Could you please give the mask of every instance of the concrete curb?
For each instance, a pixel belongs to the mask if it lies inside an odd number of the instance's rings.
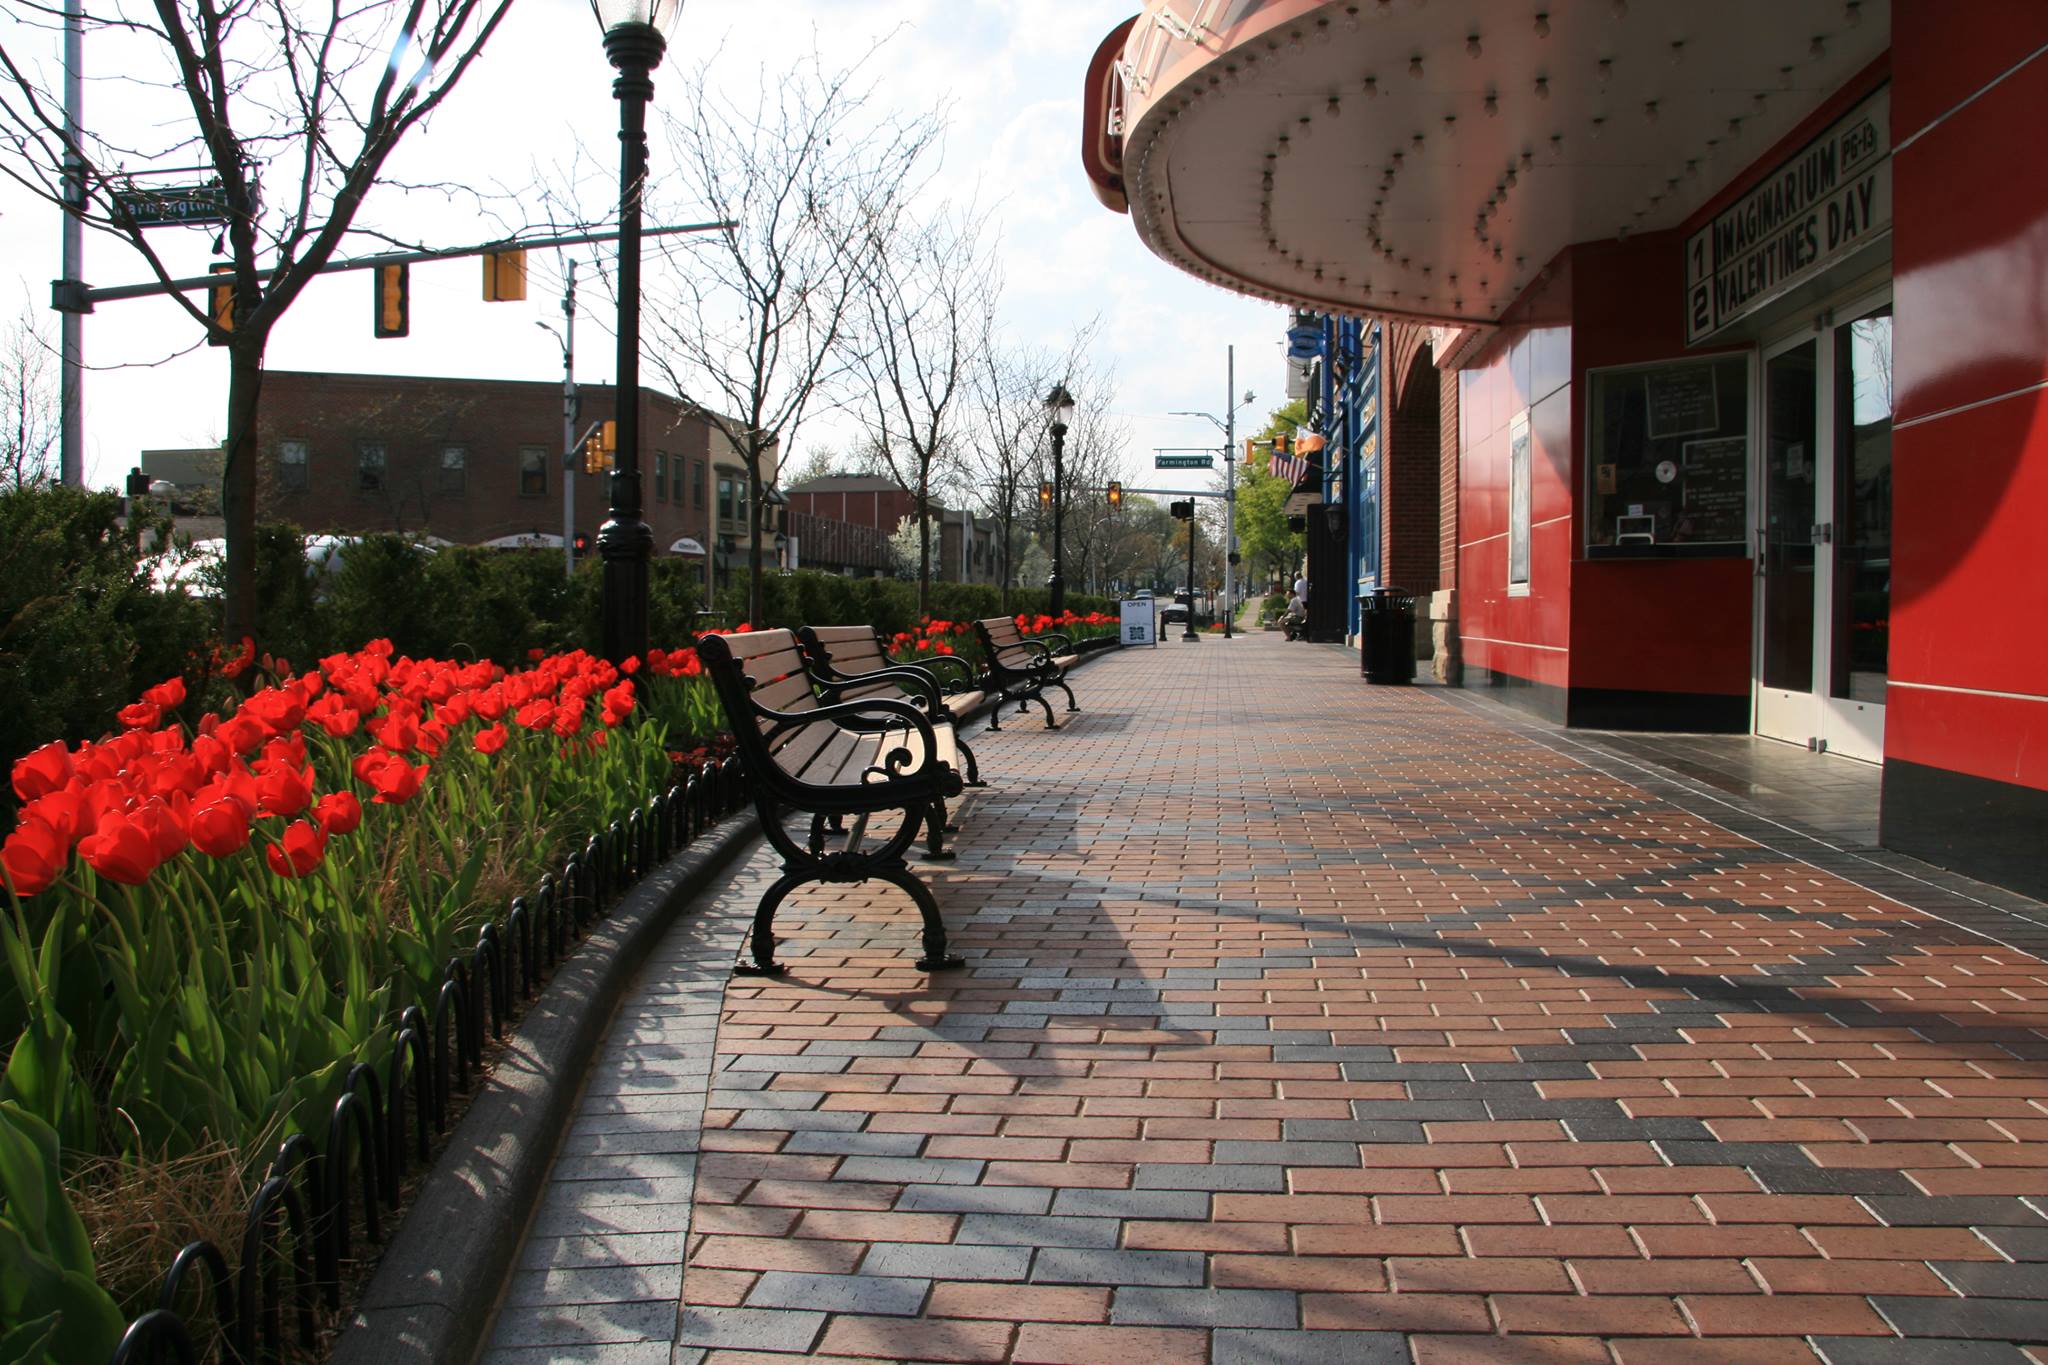
[[[635,885],[561,966],[526,1013],[387,1246],[371,1281],[336,1342],[331,1365],[432,1365],[473,1360],[481,1348],[575,1104],[581,1081],[608,1028],[612,1014],[648,953],[708,882],[759,838],[758,820],[750,813],[718,827]]]

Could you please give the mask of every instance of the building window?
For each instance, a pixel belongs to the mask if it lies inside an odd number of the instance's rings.
[[[705,507],[706,478],[704,460],[693,460],[691,466],[692,506],[699,511]]]
[[[672,500],[680,507],[684,500],[684,469],[685,461],[683,455],[677,454],[671,457],[671,471],[672,481],[671,486]]]
[[[547,493],[547,447],[529,445],[519,447],[519,494],[523,497],[544,497]]]
[[[1530,591],[1530,547],[1532,504],[1531,440],[1528,414],[1525,410],[1511,422],[1509,429],[1509,504],[1507,562],[1507,588],[1510,596],[1525,595]]]
[[[668,456],[664,453],[656,451],[654,459],[654,493],[657,501],[666,501],[668,496]]]
[[[721,475],[718,481],[718,515],[721,520],[736,520],[734,490],[734,480],[728,475]]]
[[[361,492],[380,492],[384,488],[387,462],[385,445],[378,442],[358,442],[358,487]]]
[[[1585,532],[1588,557],[1745,555],[1748,551],[1749,500],[1750,360],[1744,353],[1589,372],[1586,418],[1589,491]]]
[[[459,445],[448,445],[442,449],[439,477],[439,490],[445,494],[461,495],[465,490],[466,478],[467,448]]]
[[[279,444],[278,455],[279,477],[284,490],[301,491],[307,488],[309,453],[309,442],[302,440],[284,440]]]

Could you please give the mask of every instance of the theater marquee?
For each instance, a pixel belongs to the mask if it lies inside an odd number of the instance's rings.
[[[1691,237],[1687,244],[1687,343],[1696,344],[1749,315],[1877,239],[1891,228],[1892,194],[1889,154],[1889,87],[1872,94]]]

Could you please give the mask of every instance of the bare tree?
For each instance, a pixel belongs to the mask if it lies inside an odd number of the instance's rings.
[[[1079,328],[1063,353],[1039,349],[1011,349],[992,344],[985,348],[971,374],[974,440],[970,443],[961,468],[971,496],[1000,527],[1002,604],[1005,612],[1011,611],[1011,591],[1017,580],[1019,530],[1035,536],[1051,524],[1034,491],[1041,480],[1050,480],[1046,446],[1049,417],[1044,403],[1051,389],[1076,376],[1099,328],[1099,317]],[[1087,438],[1070,431],[1077,452]],[[1062,462],[1069,471],[1079,467]]]
[[[929,610],[935,484],[943,480],[966,434],[962,409],[976,361],[991,345],[1000,281],[984,241],[985,220],[972,209],[940,212],[930,223],[914,225],[875,224],[876,239],[865,254],[855,349],[865,392],[857,407],[871,439],[896,481],[911,492],[918,540],[917,575],[919,612]]]
[[[216,319],[200,301],[172,292],[198,328],[229,351],[230,374],[223,470],[226,629],[231,638],[254,631],[255,423],[268,338],[312,278],[333,258],[398,144],[454,90],[506,15],[513,0],[366,0],[352,5],[310,6],[242,0],[155,0],[147,7],[102,0],[40,5],[25,0],[13,7],[30,25],[53,29],[73,7],[86,27],[118,39],[134,98],[102,103],[94,132],[68,135],[60,99],[16,43],[0,45],[0,172],[95,228],[129,244],[161,284],[174,278],[136,217],[115,194],[155,166],[201,164],[209,168],[226,215],[222,246],[232,266],[232,317]],[[86,193],[72,203],[64,185],[67,155],[80,165]]]
[[[692,214],[739,224],[725,232],[663,245],[662,266],[648,272],[645,337],[649,364],[731,442],[747,467],[749,520],[749,620],[762,616],[762,494],[775,452],[793,439],[813,401],[847,362],[843,333],[875,225],[892,223],[942,125],[938,114],[872,116],[872,87],[860,84],[861,65],[828,72],[815,54],[790,66],[762,72],[751,108],[715,96],[710,61],[686,78],[679,115],[663,117],[674,174],[649,185],[650,196],[686,203]]]
[[[52,482],[57,476],[56,443],[59,429],[55,354],[37,327],[35,314],[25,309],[0,339],[0,425],[0,489],[31,487]]]
[[[978,358],[972,372],[972,409],[975,438],[969,445],[961,469],[972,498],[998,525],[1002,611],[1010,613],[1019,523],[1024,510],[1022,488],[1031,468],[1034,443],[1046,419],[1042,400],[1060,369],[1055,359],[1038,353],[1008,350],[990,344]]]

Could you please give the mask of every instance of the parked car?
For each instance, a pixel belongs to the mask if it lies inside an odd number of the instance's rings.
[[[1167,605],[1161,610],[1160,617],[1161,624],[1184,624],[1188,621],[1191,608],[1188,602],[1178,600]]]

